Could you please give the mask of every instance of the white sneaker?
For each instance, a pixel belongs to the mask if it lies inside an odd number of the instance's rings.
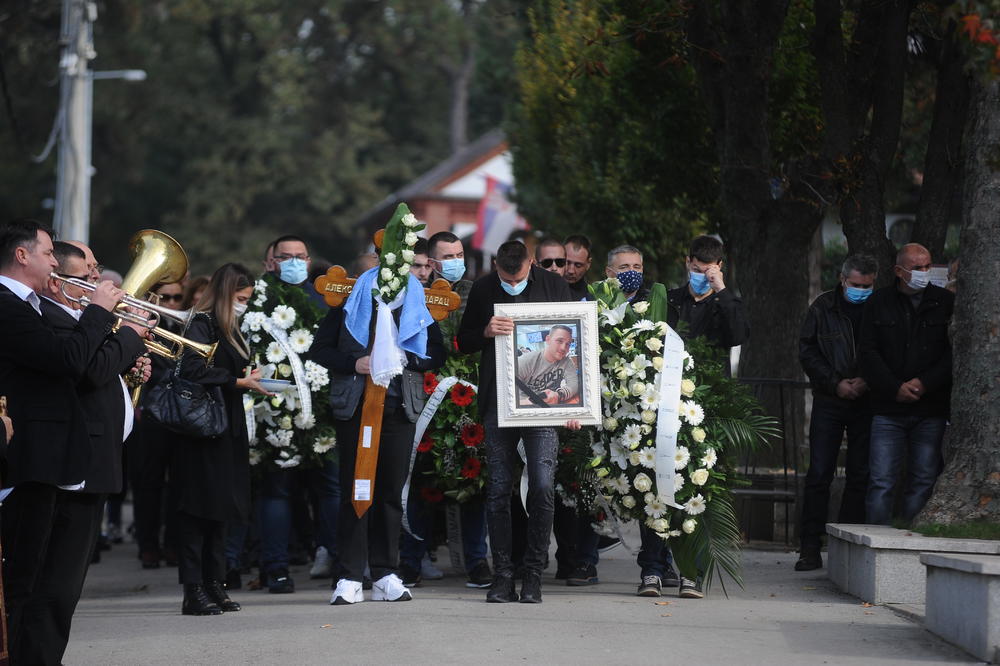
[[[346,605],[364,601],[364,596],[361,582],[344,579],[340,579],[337,584],[330,601],[330,605]]]
[[[407,601],[412,599],[412,593],[403,584],[401,579],[396,574],[389,574],[374,582],[373,584],[371,597],[372,601]]]
[[[421,577],[425,580],[439,580],[444,577],[444,573],[433,564],[427,555],[424,556],[421,562]]]
[[[316,551],[313,565],[309,573],[311,579],[315,579],[328,578],[332,576],[332,559],[327,549],[323,546],[319,546]]]

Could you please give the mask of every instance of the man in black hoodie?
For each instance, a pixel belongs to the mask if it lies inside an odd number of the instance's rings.
[[[868,464],[871,417],[867,384],[858,371],[859,332],[865,301],[871,296],[877,272],[877,262],[867,255],[851,255],[844,261],[838,287],[817,297],[810,307],[801,329],[799,344],[799,359],[813,387],[813,401],[809,435],[810,459],[805,485],[802,515],[800,558],[795,565],[796,571],[811,571],[822,567],[821,542],[828,513],[829,495],[842,439],[846,429],[848,442],[845,470],[846,481],[837,523],[863,523],[865,519],[865,496],[868,480]]]
[[[861,372],[870,389],[873,418],[871,429],[870,480],[866,501],[866,521],[871,524],[891,524],[894,492],[906,456],[908,467],[907,485],[902,498],[901,519],[908,521],[914,518],[927,501],[942,467],[941,446],[950,404],[952,358],[948,330],[955,294],[929,283],[931,256],[928,250],[919,244],[912,243],[902,247],[897,255],[894,270],[897,279],[894,285],[877,290],[867,302],[863,315],[861,335]]]

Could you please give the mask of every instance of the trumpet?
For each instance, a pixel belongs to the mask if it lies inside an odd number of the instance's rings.
[[[169,346],[156,340],[145,339],[148,351],[172,360],[177,360],[183,354],[184,348],[188,348],[207,359],[212,359],[218,343],[209,344],[194,342],[159,325],[163,317],[186,325],[195,312],[191,311],[177,311],[127,294],[122,300],[119,307],[129,308],[133,311],[116,309],[112,314],[121,321],[126,321],[147,328],[155,336],[171,343]],[[87,295],[76,298],[66,293],[66,287],[71,286],[91,293],[96,290],[96,286],[82,279],[64,277],[52,272],[49,277],[61,283],[60,288],[65,299],[85,307],[91,302]],[[140,314],[134,311],[140,311],[147,314]]]

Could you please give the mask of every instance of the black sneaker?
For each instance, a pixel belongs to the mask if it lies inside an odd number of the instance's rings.
[[[681,598],[696,599],[701,599],[705,596],[702,587],[701,580],[694,581],[682,577],[678,596]]]
[[[803,548],[800,553],[800,557],[794,567],[795,571],[810,571],[822,568],[823,564],[821,554],[819,549],[811,549]]]
[[[592,565],[582,565],[577,567],[571,575],[567,579],[566,586],[586,586],[598,584],[599,580],[597,573],[596,566]]]
[[[637,590],[637,595],[647,597],[659,597],[661,593],[661,580],[659,576],[655,575],[647,575],[642,577],[641,582]]]
[[[479,560],[469,573],[466,585],[467,588],[481,589],[490,587],[492,582],[492,573],[488,563],[484,560]]]
[[[509,603],[518,601],[518,596],[515,590],[515,586],[514,579],[509,575],[495,574],[493,578],[491,586],[486,598],[486,603]]]
[[[522,585],[520,599],[520,603],[542,603],[541,584],[541,572],[534,570],[526,570]]]
[[[268,592],[276,594],[295,593],[294,581],[289,575],[287,569],[281,569],[268,573]]]
[[[598,540],[598,553],[604,553],[609,551],[621,544],[621,539],[614,537],[601,536]]]
[[[672,567],[668,567],[661,579],[662,587],[667,588],[676,588],[681,586],[681,579],[677,573]]]
[[[419,569],[414,569],[404,564],[400,564],[399,571],[399,575],[402,580],[404,586],[409,587],[416,587],[420,586],[422,579]]]

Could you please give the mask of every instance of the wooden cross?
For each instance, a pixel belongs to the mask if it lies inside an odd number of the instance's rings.
[[[369,375],[366,381],[357,449],[352,500],[357,517],[361,518],[371,505],[373,500],[384,403],[387,389],[375,384]],[[323,296],[330,307],[341,307],[352,291],[356,280],[348,277],[344,267],[334,265],[323,275],[314,280],[314,288]],[[425,288],[425,302],[434,320],[441,321],[458,308],[462,298],[452,290],[449,281],[438,278],[429,288]],[[376,235],[376,245],[380,245],[380,238]]]

